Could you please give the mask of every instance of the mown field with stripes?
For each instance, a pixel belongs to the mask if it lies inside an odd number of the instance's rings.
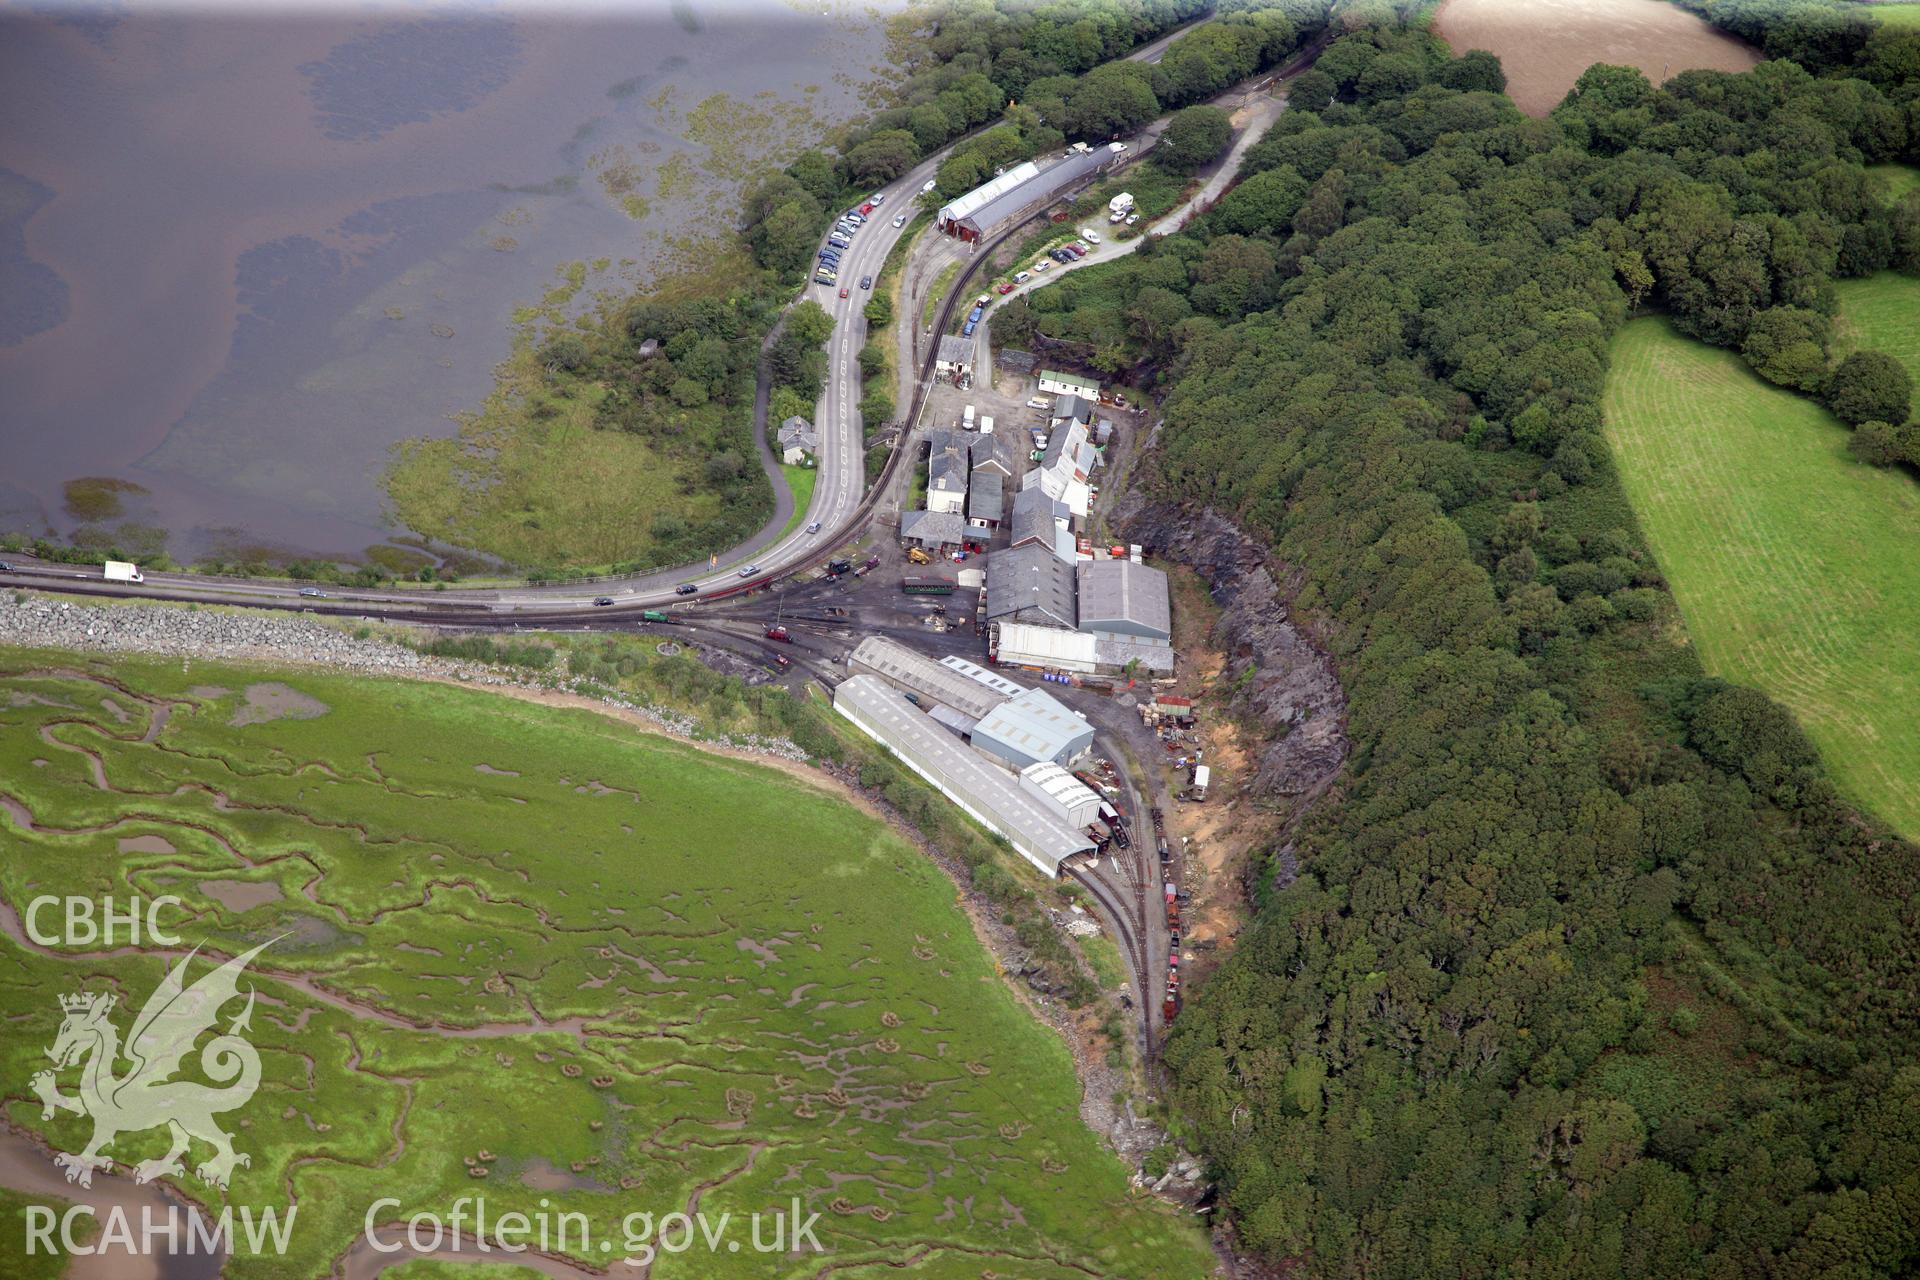
[[[1920,279],[1889,271],[1863,279],[1836,282],[1841,309],[1837,327],[1840,350],[1847,351],[1863,347],[1881,351],[1901,361],[1920,387]],[[1916,394],[1914,410],[1920,414],[1920,394]]]
[[[1920,836],[1920,525],[1920,484],[1903,471],[1876,469],[1854,461],[1847,452],[1848,430],[1813,401],[1769,386],[1751,373],[1737,355],[1683,338],[1661,317],[1628,323],[1616,340],[1606,398],[1607,434],[1632,502],[1678,600],[1693,642],[1709,672],[1762,688],[1794,711],[1840,783],[1854,799],[1910,836]]]

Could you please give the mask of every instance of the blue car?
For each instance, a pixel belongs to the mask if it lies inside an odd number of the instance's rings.
[[[962,336],[967,337],[973,336],[977,323],[978,322],[970,318],[963,327]]]

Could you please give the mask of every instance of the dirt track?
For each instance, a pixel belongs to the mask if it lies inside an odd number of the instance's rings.
[[[1434,29],[1459,55],[1470,49],[1486,49],[1500,56],[1508,78],[1508,94],[1528,115],[1543,116],[1561,101],[1588,66],[1600,62],[1639,67],[1656,85],[1686,69],[1700,68],[1742,72],[1760,60],[1757,51],[1664,0],[1505,0],[1445,0],[1434,19]]]

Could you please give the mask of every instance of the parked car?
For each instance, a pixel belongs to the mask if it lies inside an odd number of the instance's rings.
[[[829,236],[828,241],[829,246],[842,249],[850,248],[851,244],[850,238],[838,233]]]
[[[697,584],[689,582],[680,584],[676,588],[676,594],[684,596],[697,593],[698,588]]]
[[[862,290],[871,290],[873,282],[873,278],[870,274],[863,276],[860,282],[860,286]]]
[[[863,213],[858,210],[854,210],[845,215],[847,220],[857,225],[865,224],[866,219]]]
[[[1102,243],[1102,237],[1096,231],[1091,228],[1081,228],[1080,231],[1081,238],[1090,243],[1096,245]]]
[[[1031,277],[1031,273],[1026,271],[1020,271],[1015,273],[1013,280],[1016,285],[1026,283]]]
[[[612,606],[615,603],[614,598],[607,596],[601,596],[594,599],[593,604],[598,607]]]
[[[1013,281],[1007,281],[1001,283],[997,288],[997,292],[1002,295],[1010,293],[1015,287]]]
[[[0,562],[0,572],[16,572],[16,569],[10,564],[4,562]]]
[[[822,526],[821,521],[815,520],[809,522],[806,527],[807,534],[816,534],[821,530]]]
[[[934,191],[937,185],[935,180],[929,179],[922,185],[921,190],[922,194]]]
[[[1130,226],[1137,225],[1140,216],[1136,213],[1127,216],[1124,220],[1125,225]]]
[[[868,200],[868,204],[876,207],[884,203],[886,196],[884,192],[872,194]]]
[[[1050,269],[1052,263],[1045,258],[1035,261],[1032,265],[1033,272],[1044,272]]]
[[[872,202],[868,201],[859,206],[858,212],[864,215],[869,215],[873,212],[874,206]]]
[[[323,590],[316,588],[309,587],[300,589],[298,594],[302,597],[309,598],[327,598],[327,593]]]
[[[1077,240],[1069,243],[1066,247],[1080,255],[1084,255],[1091,252],[1090,246],[1081,241]]]
[[[896,215],[891,224],[896,229],[904,227],[908,220],[908,215],[904,213]]]
[[[963,326],[962,333],[962,337],[972,337],[978,325],[978,321],[974,319],[968,319]]]
[[[759,566],[756,564],[749,564],[738,571],[737,577],[744,579],[752,577],[759,572]]]
[[[779,653],[772,653],[770,656],[772,662],[779,668],[784,669],[791,666],[791,661],[786,655]]]

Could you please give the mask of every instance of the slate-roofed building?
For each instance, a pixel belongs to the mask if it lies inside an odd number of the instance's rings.
[[[990,621],[1001,618],[1071,628],[1075,626],[1074,566],[1055,555],[1051,547],[1030,544],[994,552],[987,559],[986,619]]]
[[[1075,561],[1076,553],[1073,535],[1070,529],[1070,513],[1066,506],[1046,493],[1042,487],[1024,488],[1014,496],[1011,511],[1011,546],[1018,547],[1030,544],[1046,547],[1058,558],[1069,563]]]
[[[972,474],[969,487],[966,512],[968,525],[977,529],[988,530],[997,529],[1004,519],[1005,507],[1003,487],[1004,479],[999,473],[987,468],[976,468]]]
[[[929,436],[928,480],[925,503],[927,511],[960,515],[964,509],[969,475],[971,468],[971,454],[965,433],[937,430]]]
[[[936,376],[960,383],[970,380],[976,357],[974,340],[957,334],[946,334],[941,336],[936,355]]]
[[[793,415],[783,422],[776,435],[783,461],[788,465],[799,465],[809,456],[815,454],[818,448],[818,437],[811,423],[801,416]]]
[[[906,511],[901,515],[899,533],[901,541],[937,553],[949,548],[958,548],[965,543],[966,521],[958,512]]]

